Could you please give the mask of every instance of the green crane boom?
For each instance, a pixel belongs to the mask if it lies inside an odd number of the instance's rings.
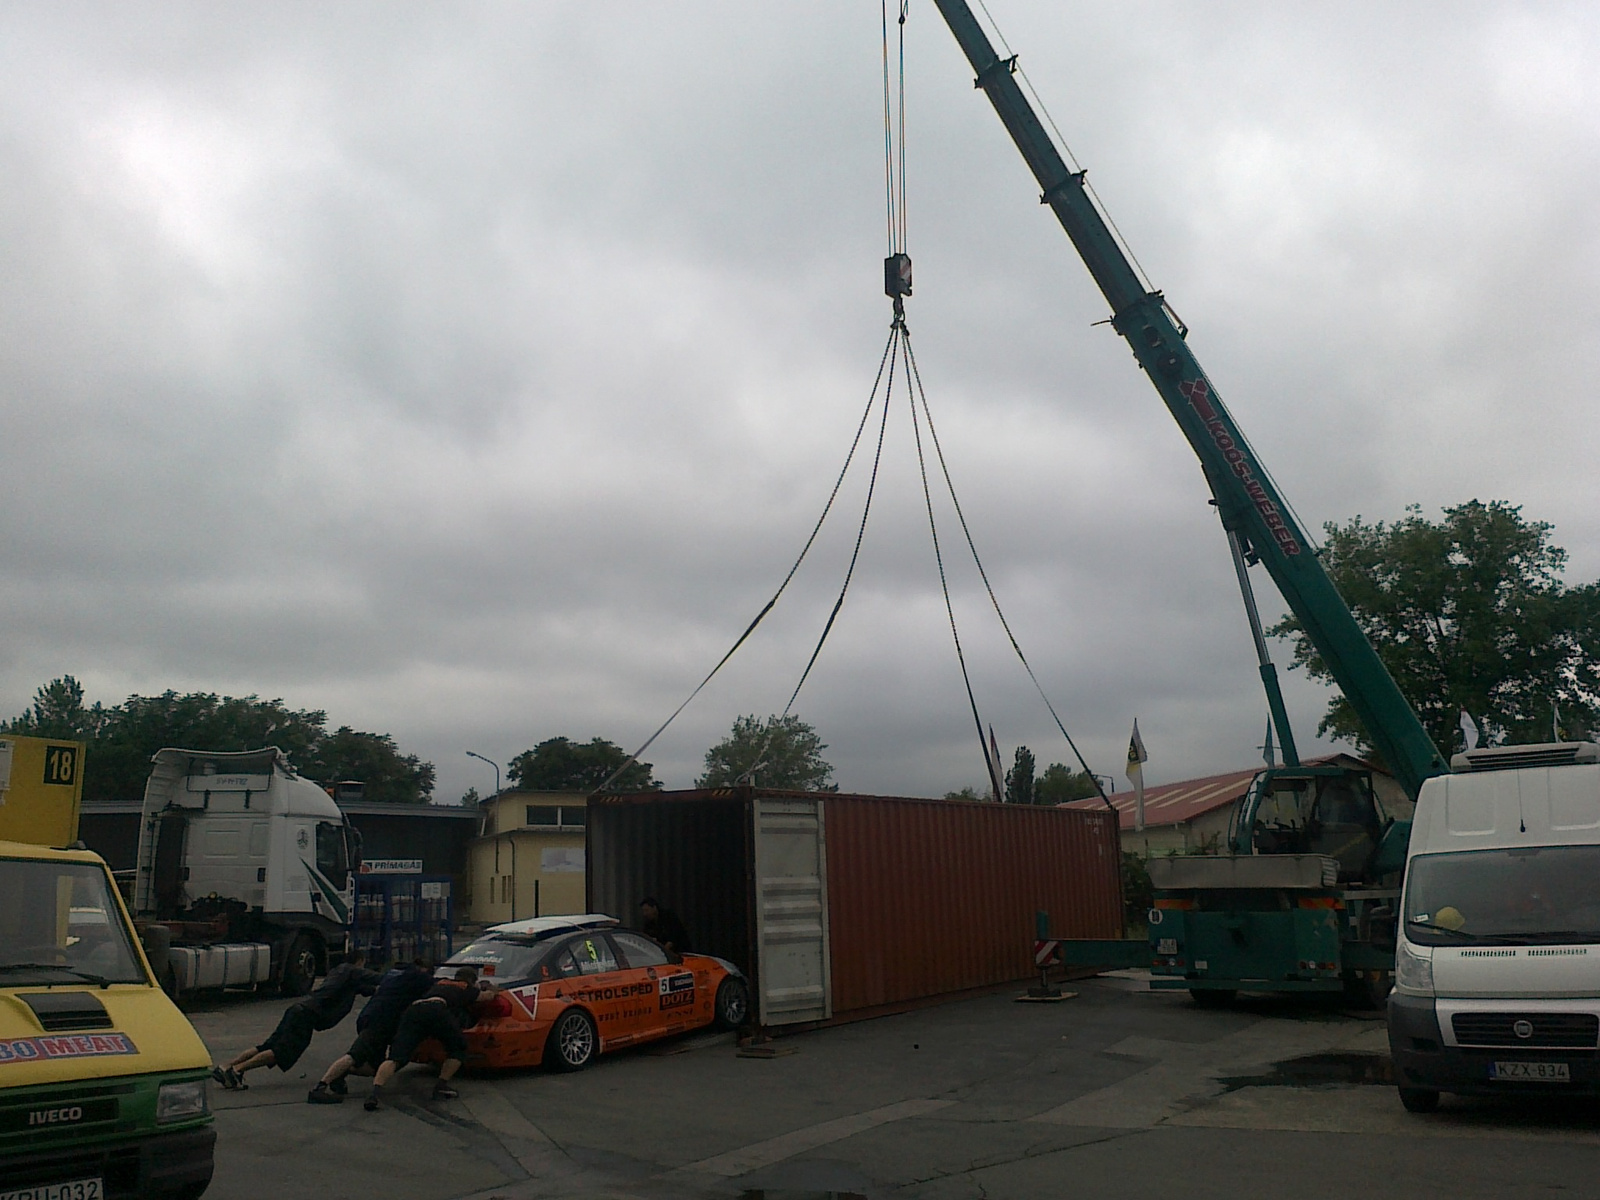
[[[1425,778],[1447,772],[1446,764],[1323,569],[1313,549],[1185,341],[1187,331],[1158,292],[1148,292],[1086,190],[1083,173],[1070,170],[1014,79],[1015,59],[999,58],[965,0],[934,0],[990,100],[1042,189],[1042,202],[1049,205],[1111,306],[1113,327],[1123,336],[1198,456],[1226,529],[1242,539],[1248,552],[1258,557],[1328,667],[1394,776],[1414,800]],[[1271,698],[1276,684],[1262,667]],[[1276,720],[1284,730],[1280,703],[1274,703]]]

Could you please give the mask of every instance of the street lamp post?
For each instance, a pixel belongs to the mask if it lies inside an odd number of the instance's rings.
[[[483,761],[494,768],[496,779],[495,794],[497,797],[501,790],[501,769],[498,763],[476,752],[468,750],[464,753],[468,756]]]

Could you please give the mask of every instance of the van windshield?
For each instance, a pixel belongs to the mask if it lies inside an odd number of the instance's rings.
[[[1600,890],[1594,883],[1600,876],[1600,845],[1515,848],[1422,855],[1411,860],[1405,889],[1406,937],[1419,944],[1444,945],[1475,941],[1512,944],[1600,942]]]
[[[97,865],[56,861],[7,859],[0,862],[0,985],[80,984],[84,982],[148,983],[111,891],[105,870]]]

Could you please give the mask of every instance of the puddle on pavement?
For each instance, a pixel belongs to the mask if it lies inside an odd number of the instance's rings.
[[[1227,1092],[1247,1087],[1306,1087],[1345,1084],[1368,1085],[1393,1085],[1395,1081],[1391,1059],[1384,1054],[1344,1052],[1315,1054],[1276,1063],[1272,1070],[1260,1075],[1229,1077],[1220,1080]]]

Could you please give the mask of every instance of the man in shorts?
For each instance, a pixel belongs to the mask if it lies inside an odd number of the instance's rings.
[[[334,968],[312,993],[285,1010],[277,1026],[265,1041],[243,1052],[225,1066],[213,1067],[212,1077],[226,1089],[245,1089],[244,1073],[260,1067],[275,1066],[287,1073],[305,1052],[315,1032],[331,1029],[348,1015],[358,994],[372,996],[379,976],[364,967],[364,954],[359,948],[352,952],[346,962]]]
[[[473,1023],[475,1009],[480,1000],[497,995],[499,990],[486,983],[479,986],[476,968],[464,965],[455,971],[454,980],[437,983],[422,997],[411,1004],[402,1015],[385,1060],[377,1070],[371,1093],[363,1104],[367,1112],[380,1109],[383,1090],[399,1068],[409,1062],[424,1041],[435,1038],[442,1044],[446,1056],[432,1094],[433,1100],[452,1099],[459,1094],[449,1083],[462,1065],[468,1047],[463,1031]]]
[[[397,963],[381,977],[373,996],[357,1016],[357,1036],[345,1054],[335,1061],[307,1097],[309,1104],[338,1104],[347,1093],[344,1077],[352,1072],[372,1075],[383,1062],[402,1015],[408,1006],[427,992],[433,984],[433,974],[421,958],[408,963]]]

